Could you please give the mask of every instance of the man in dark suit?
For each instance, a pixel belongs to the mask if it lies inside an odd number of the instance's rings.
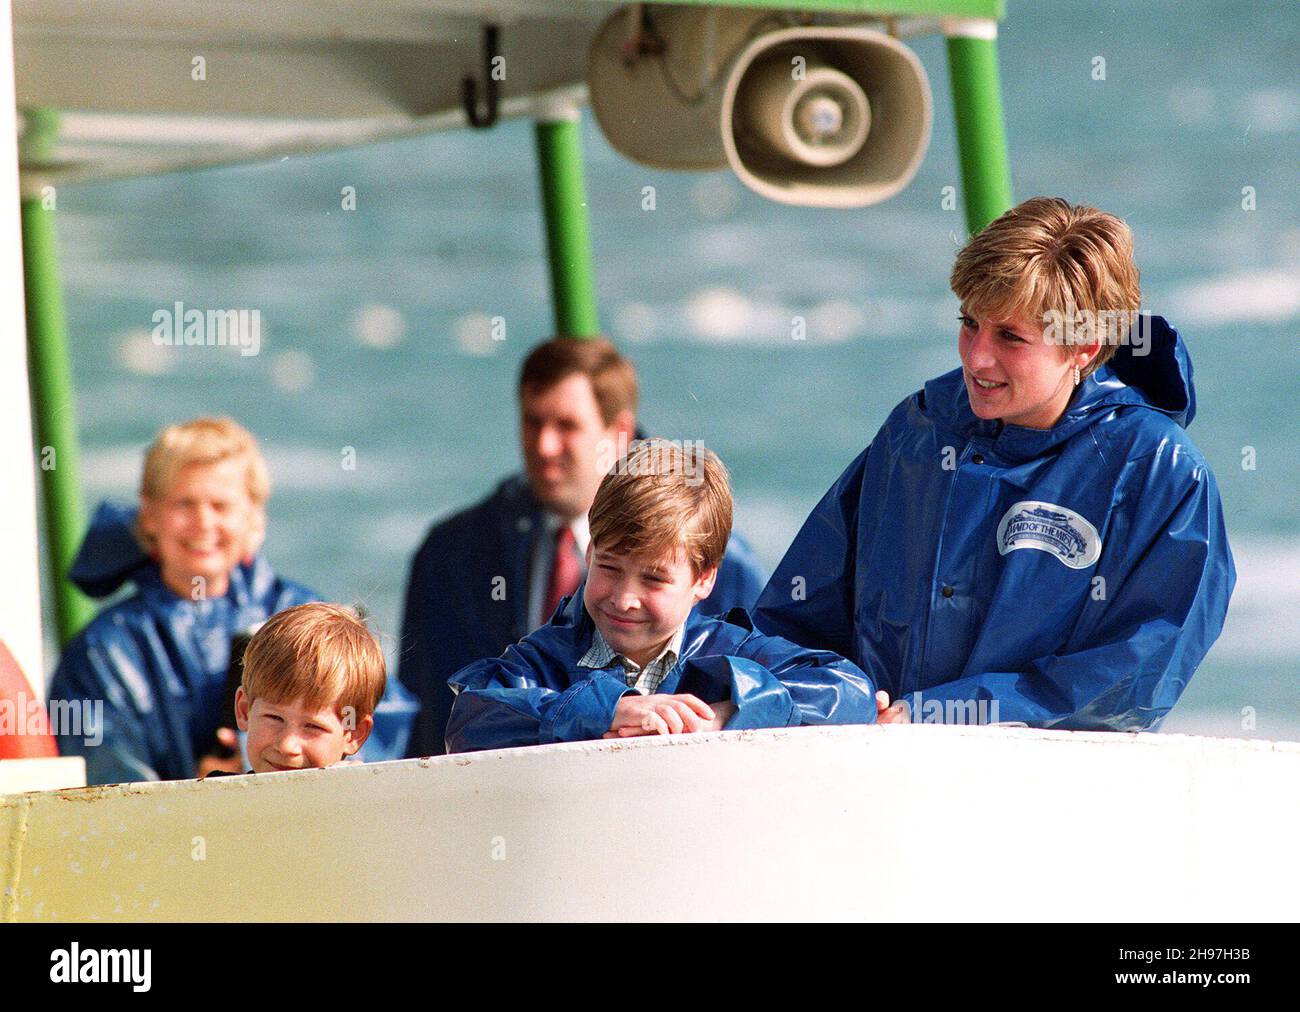
[[[407,751],[410,756],[443,754],[446,725],[453,701],[447,678],[470,662],[498,654],[549,619],[562,597],[574,592],[581,582],[587,541],[587,514],[602,478],[636,434],[637,382],[634,367],[606,340],[557,338],[535,347],[524,362],[518,387],[525,473],[507,477],[487,499],[434,525],[414,558],[406,594],[398,672],[400,680],[422,702]],[[712,595],[698,606],[703,614],[724,614],[734,607],[752,608],[766,579],[745,542],[733,532]]]

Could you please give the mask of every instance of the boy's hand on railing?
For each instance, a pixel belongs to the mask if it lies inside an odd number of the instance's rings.
[[[601,737],[613,738],[655,734],[669,734],[688,733],[713,729],[708,725],[716,719],[715,710],[695,696],[690,694],[625,695],[618,703],[610,729]]]
[[[905,701],[900,700],[890,705],[888,692],[881,690],[876,693],[876,698],[878,710],[877,719],[877,724],[896,723],[910,723],[910,713],[908,705]]]

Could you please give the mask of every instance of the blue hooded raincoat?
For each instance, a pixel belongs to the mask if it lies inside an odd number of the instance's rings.
[[[815,507],[761,597],[754,620],[763,631],[852,658],[890,697],[908,700],[915,722],[1021,722],[1039,728],[1133,730],[1158,728],[1221,630],[1235,581],[1218,488],[1206,460],[1183,432],[1196,412],[1191,362],[1185,344],[1163,318],[1151,317],[1147,355],[1127,344],[1078,387],[1063,417],[1047,431],[979,419],[971,409],[960,368],[939,377],[897,406],[874,439]]]
[[[85,756],[88,784],[193,778],[198,759],[209,750],[220,721],[232,637],[286,608],[321,599],[305,586],[278,577],[263,556],[234,569],[226,595],[197,602],[177,595],[163,583],[158,565],[143,553],[132,532],[136,508],[105,502],[98,508],[69,575],[74,583],[93,598],[109,596],[131,581],[137,592],[99,614],[64,650],[51,683],[50,700],[102,700],[102,724],[81,734],[58,736],[60,753]],[[414,710],[414,703],[390,677],[386,694],[375,714],[375,728],[357,758],[372,761],[402,757]]]
[[[398,669],[402,684],[422,701],[408,745],[409,756],[443,754],[446,725],[453,701],[447,678],[475,660],[494,657],[530,632],[526,590],[534,540],[544,528],[543,509],[531,492],[525,475],[516,475],[504,480],[487,499],[435,525],[412,561],[406,594]],[[753,608],[766,579],[745,541],[733,532],[712,593],[699,607],[704,614],[721,615],[736,607]],[[500,583],[505,596],[494,592]]]
[[[577,666],[592,645],[595,626],[584,605],[582,589],[564,600],[550,622],[507,649],[500,658],[481,660],[454,674],[449,682],[456,696],[447,731],[448,750],[458,752],[600,738],[610,728],[619,699],[636,691],[627,686],[619,661],[599,670]],[[873,688],[860,669],[835,654],[802,648],[785,640],[756,632],[743,609],[734,609],[725,619],[704,615],[696,607],[687,618],[680,657],[657,690],[661,694],[692,693],[709,704],[730,699],[738,708],[726,726],[731,729],[874,722],[876,713]]]

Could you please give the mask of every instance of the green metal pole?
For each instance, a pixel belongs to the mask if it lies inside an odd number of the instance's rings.
[[[78,474],[78,453],[73,388],[58,264],[52,189],[42,195],[22,197],[21,213],[30,382],[43,492],[49,583],[54,592],[57,629],[60,645],[65,645],[95,613],[92,604],[66,578],[83,533],[84,517]],[[56,116],[48,110],[27,110],[24,148],[33,161],[41,160],[40,148],[51,142],[58,126]]]
[[[596,306],[594,276],[583,171],[579,111],[575,105],[538,117],[535,130],[549,262],[556,335],[575,337],[594,337],[600,333]]]
[[[964,202],[970,234],[978,232],[1012,205],[1012,191],[1001,99],[996,36],[996,22],[972,19],[958,21],[946,39],[962,175]]]

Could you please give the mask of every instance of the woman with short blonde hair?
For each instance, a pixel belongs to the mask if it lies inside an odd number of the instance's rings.
[[[1051,728],[1141,730],[1159,726],[1221,630],[1235,580],[1218,488],[1208,462],[1184,432],[1196,412],[1188,346],[1167,320],[1139,312],[1141,295],[1130,230],[1115,216],[1057,198],[1034,198],[1010,210],[973,238],[958,255],[950,280],[958,305],[960,367],[932,380],[897,406],[873,440],[816,506],[759,600],[755,621],[765,632],[842,654],[857,663],[885,694],[879,719],[955,723],[1015,722]]]

